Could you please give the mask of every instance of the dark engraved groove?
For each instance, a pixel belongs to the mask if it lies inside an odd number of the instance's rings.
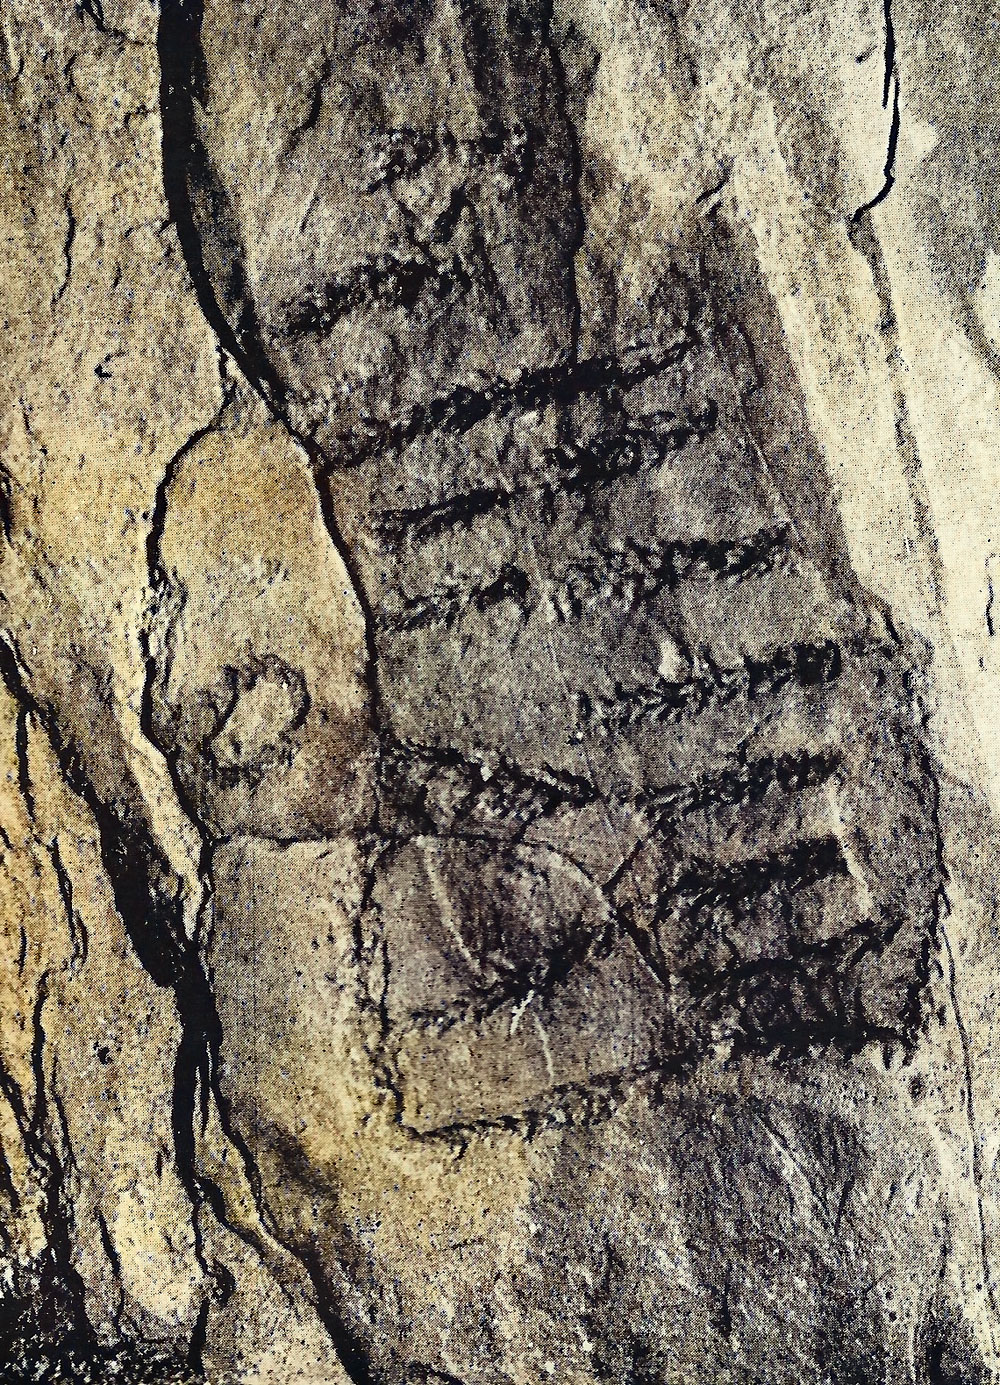
[[[567,406],[588,395],[617,391],[625,393],[682,361],[697,344],[697,336],[691,331],[664,349],[639,351],[622,358],[595,356],[568,363],[525,372],[513,381],[500,380],[484,388],[461,387],[412,409],[407,416],[373,436],[370,446],[353,457],[340,458],[337,465],[362,462],[378,455],[400,451],[418,438],[437,432],[461,436],[488,418],[503,418],[513,414],[529,412],[543,406]]]
[[[477,813],[496,821],[515,820],[522,829],[566,806],[580,808],[599,801],[601,796],[596,786],[584,777],[545,767],[536,773],[525,769],[503,755],[490,768],[454,749],[418,745],[390,739],[385,744],[382,765],[383,787],[392,791],[393,803],[430,831],[433,819],[426,816],[436,792],[446,784],[450,793],[461,795],[454,810],[458,821]]]
[[[687,815],[713,808],[751,805],[760,802],[774,787],[789,794],[820,786],[828,781],[838,768],[839,757],[833,749],[814,753],[806,751],[792,752],[779,756],[767,755],[749,762],[743,757],[737,758],[732,767],[717,775],[687,784],[671,785],[642,793],[635,802],[659,831],[678,831]]]
[[[596,561],[572,564],[566,576],[553,579],[539,590],[517,563],[507,563],[495,580],[485,586],[455,581],[419,595],[395,594],[392,605],[402,608],[379,613],[379,624],[387,630],[403,634],[441,624],[451,627],[468,608],[480,612],[509,599],[524,614],[535,608],[541,595],[548,597],[561,619],[579,619],[587,602],[598,599],[630,610],[664,592],[673,592],[683,582],[708,576],[734,582],[766,574],[789,556],[790,531],[785,525],[738,540],[681,539],[642,543],[630,539],[616,550],[595,539]],[[485,513],[495,509],[496,490],[467,496],[466,520],[471,518],[470,510]]]
[[[432,592],[404,598],[400,614],[380,615],[379,622],[385,629],[404,634],[438,625],[451,626],[469,609],[480,614],[508,600],[523,604],[530,591],[531,579],[517,564],[509,563],[504,566],[497,578],[488,584],[468,587],[455,583]]]
[[[427,291],[439,302],[447,301],[454,293],[467,291],[471,282],[456,259],[441,266],[429,260],[415,258],[403,259],[387,256],[382,259],[357,266],[348,278],[326,284],[312,303],[300,306],[289,319],[287,329],[291,335],[328,335],[345,316],[362,308],[402,308],[410,311]]]
[[[641,723],[656,725],[670,724],[687,715],[696,715],[741,699],[752,702],[763,696],[772,696],[790,685],[807,688],[830,683],[839,678],[843,668],[843,655],[840,645],[831,639],[820,644],[798,643],[776,650],[769,658],[760,659],[747,656],[740,665],[728,667],[710,666],[709,673],[676,682],[663,681],[650,687],[617,689],[613,703],[605,709],[595,702],[586,727],[591,734],[606,734],[615,727],[631,727]]]

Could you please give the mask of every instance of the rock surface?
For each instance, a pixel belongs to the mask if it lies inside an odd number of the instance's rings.
[[[988,1381],[997,1377],[995,946],[992,504],[982,442],[996,406],[995,227],[968,210],[988,178],[953,153],[997,120],[987,77],[963,105],[942,80],[941,33],[985,52],[968,14],[866,4],[660,7],[604,0],[359,5],[18,0],[0,13],[3,352],[0,475],[0,988],[0,1380],[531,1383]],[[941,401],[967,390],[966,355],[983,374],[976,419]]]

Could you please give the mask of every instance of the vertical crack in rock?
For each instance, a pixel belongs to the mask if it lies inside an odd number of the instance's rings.
[[[198,916],[210,905],[212,893],[211,863],[212,843],[208,830],[190,799],[178,769],[176,752],[162,742],[156,731],[153,707],[153,689],[159,673],[158,658],[152,647],[152,631],[165,613],[165,607],[171,595],[170,577],[162,564],[162,543],[168,515],[169,492],[179,466],[203,440],[218,431],[235,395],[235,387],[230,386],[225,391],[222,403],[213,420],[194,432],[169,460],[157,485],[146,540],[146,553],[150,602],[146,626],[139,638],[146,672],[141,694],[140,726],[144,736],[164,762],[178,802],[197,833],[200,843],[198,870],[203,890]],[[196,918],[194,932],[199,932]]]
[[[0,639],[0,676],[19,709],[19,726],[30,716],[44,730],[55,754],[61,776],[68,787],[82,798],[97,824],[101,854],[123,923],[142,963],[157,985],[173,989],[184,1030],[175,1070],[173,1129],[180,1176],[196,1207],[201,1197],[194,1167],[195,1088],[200,1075],[207,1091],[209,1054],[218,1050],[218,1024],[211,992],[197,956],[168,905],[166,913],[150,878],[150,863],[157,859],[157,845],[142,836],[142,828],[118,819],[89,782],[78,754],[63,738],[56,718],[33,698],[14,642],[7,634]],[[74,1331],[88,1331],[79,1276],[70,1260],[68,1215],[71,1199],[63,1197],[62,1168],[43,1132],[49,1089],[43,1069],[45,1036],[40,1013],[49,993],[45,977],[38,985],[33,1056],[36,1081],[35,1116],[25,1140],[41,1141],[36,1158],[49,1184],[48,1214],[57,1221],[50,1231],[59,1258],[57,1280],[73,1290]],[[86,957],[86,931],[73,908],[71,883],[61,864],[56,843],[51,843],[50,854],[70,926],[74,956],[81,961]],[[25,807],[33,808],[29,779]],[[26,767],[24,748],[19,750],[19,762]]]
[[[52,306],[55,307],[62,299],[69,285],[73,267],[73,250],[75,242],[77,229],[76,218],[68,192],[65,197],[65,208],[67,227],[62,252],[65,264],[64,276],[53,297]]]
[[[53,1280],[68,1293],[72,1325],[80,1332],[86,1332],[88,1325],[85,1306],[85,1286],[73,1260],[71,1199],[66,1194],[65,1184],[68,1171],[54,1145],[48,1119],[50,1086],[45,1073],[45,1048],[46,1036],[42,1021],[42,1014],[49,997],[49,979],[46,971],[39,979],[32,1020],[33,1032],[31,1059],[35,1083],[33,1116],[29,1128],[29,1153],[42,1177],[45,1190],[44,1216],[48,1235],[48,1249],[53,1259]]]
[[[18,785],[29,818],[33,820],[35,816],[34,793],[31,778],[28,751],[29,732],[32,713],[25,705],[19,703],[16,721],[15,736],[15,747],[18,769]]]
[[[880,205],[887,198],[895,183],[895,170],[896,154],[900,129],[900,101],[898,76],[894,72],[892,78],[892,97],[891,120],[887,143],[883,185],[870,201],[857,208],[853,215],[853,221],[858,222]]]
[[[97,1208],[95,1214],[103,1250],[112,1268],[115,1282],[118,1288],[118,1301],[113,1314],[116,1326],[121,1333],[122,1320],[125,1309],[125,1296],[122,1263],[109,1230],[105,1215]]]
[[[858,223],[882,203],[890,193],[895,183],[895,162],[900,129],[900,85],[896,54],[896,41],[894,20],[892,8],[893,0],[884,0],[884,22],[885,26],[883,108],[889,110],[891,101],[891,118],[887,141],[883,185],[871,200],[857,208],[853,214],[852,223]]]
[[[208,199],[215,202],[214,214],[231,226],[232,216],[227,207],[225,194],[208,167],[194,121],[193,102],[203,91],[206,76],[199,42],[204,11],[202,0],[162,0],[157,40],[161,74],[160,103],[164,191],[172,223],[176,229],[197,297],[206,321],[223,347],[270,406],[281,416],[285,390],[259,344],[259,330],[245,280],[242,256],[234,256],[226,276],[225,303],[220,302],[195,225],[189,177],[189,163],[198,166],[199,183]],[[224,309],[236,309],[238,326],[232,327]]]
[[[86,926],[74,904],[72,880],[62,860],[58,844],[58,840],[55,836],[47,845],[48,854],[55,872],[60,895],[64,910],[71,944],[71,965],[77,968],[83,965],[87,958],[89,940]]]
[[[256,315],[248,295],[240,255],[233,257],[226,298],[240,303],[238,329],[231,328],[206,265],[191,198],[190,165],[193,160],[206,195],[223,205],[225,196],[210,171],[195,130],[193,102],[204,77],[200,40],[203,7],[199,0],[163,0],[157,39],[162,78],[160,90],[164,184],[168,204],[201,307],[219,342],[274,413],[306,450],[318,479],[324,466],[317,448],[293,426],[284,407],[285,389],[259,344]],[[212,994],[199,968],[197,1007],[211,1016],[209,1040],[213,1073],[208,1076],[226,1132],[243,1161],[261,1223],[279,1244],[285,1245],[263,1197],[261,1176],[250,1144],[240,1135],[215,1073],[222,1036]],[[364,1356],[354,1349],[346,1321],[333,1308],[315,1264],[300,1254],[317,1296],[317,1309],[355,1385],[369,1385],[373,1380]],[[340,537],[326,486],[318,484],[318,494],[325,525],[362,602],[361,588],[354,576],[350,552]],[[189,1072],[180,1106],[193,1111],[195,1074],[203,1068],[198,1043],[192,1035],[191,1052],[177,1064]],[[370,644],[366,672],[372,718],[377,716],[378,699],[373,650]],[[194,1149],[188,1134],[181,1135],[182,1155],[193,1161]],[[366,638],[371,642],[371,612],[364,611]],[[224,1206],[215,1198],[212,1207],[225,1220]],[[209,1027],[204,1018],[199,1022],[203,1031]]]
[[[0,529],[7,544],[11,545],[12,539],[13,509],[13,479],[9,470],[6,465],[0,462]]]

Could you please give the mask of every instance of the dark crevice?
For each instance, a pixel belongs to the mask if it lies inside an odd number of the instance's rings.
[[[263,1224],[267,1226],[259,1175],[248,1145],[235,1132],[230,1112],[219,1086],[218,1071],[223,1035],[211,985],[197,951],[199,938],[182,942],[188,961],[173,983],[183,1029],[175,1063],[173,1097],[173,1132],[178,1165],[195,1214],[196,1254],[202,1258],[198,1211],[206,1196],[204,1181],[197,1172],[197,1123],[206,1123],[209,1094],[214,1097],[223,1129],[241,1158]],[[156,728],[153,707],[153,690],[158,672],[156,660],[152,653],[148,629],[140,634],[145,673],[140,709],[140,727],[146,739],[162,757],[177,800],[199,837],[200,851],[197,867],[202,890],[199,923],[214,898],[213,856],[215,842],[185,786],[176,750],[162,742]],[[219,412],[209,424],[195,432],[168,462],[156,492],[146,544],[149,587],[155,603],[163,603],[170,594],[170,578],[163,565],[162,546],[167,521],[170,490],[180,465],[206,437],[220,429],[222,416],[235,398],[236,385],[227,384]]]
[[[171,221],[175,227],[203,316],[220,344],[279,417],[284,417],[284,388],[259,342],[259,330],[244,275],[242,258],[236,257],[230,267],[232,279],[228,289],[238,326],[234,329],[218,298],[205,258],[194,212],[191,181],[197,168],[207,196],[218,205],[218,215],[223,218],[228,212],[223,193],[211,175],[197,131],[193,102],[205,93],[206,77],[201,50],[201,32],[204,10],[203,0],[162,0],[157,40],[160,71],[161,144],[164,191]]]
[[[112,885],[117,908],[140,962],[156,984],[173,990],[183,1033],[175,1066],[172,1123],[178,1173],[195,1209],[202,1195],[195,1164],[195,1099],[199,1078],[207,1090],[222,1037],[214,997],[194,945],[185,939],[178,901],[165,894],[154,875],[164,868],[158,849],[140,823],[123,818],[110,809],[90,783],[74,747],[63,739],[56,717],[33,698],[16,652],[8,639],[0,640],[0,675],[19,708],[36,719],[46,731],[65,784],[82,798],[96,822],[103,864]],[[69,1258],[69,1235],[60,1172],[43,1146],[43,1161],[52,1189],[47,1200],[54,1223],[50,1240],[58,1260],[58,1276],[80,1309],[73,1322],[74,1332],[88,1333],[80,1280]],[[42,1059],[43,1032],[39,1018],[48,991],[42,980],[36,1012],[36,1119],[47,1110]]]
[[[900,99],[899,76],[896,58],[896,40],[892,6],[893,0],[884,0],[885,45],[884,50],[884,74],[882,106],[888,110],[891,96],[892,109],[886,156],[883,172],[884,179],[883,186],[869,202],[857,208],[852,217],[852,222],[857,223],[885,200],[895,184],[895,165],[900,126]]]
[[[368,648],[369,715],[376,717],[378,703],[370,611],[366,610],[348,546],[341,539],[328,487],[322,480],[325,463],[314,444],[291,424],[285,405],[285,390],[260,343],[259,332],[240,261],[234,264],[229,296],[240,305],[237,329],[230,325],[206,264],[194,210],[190,180],[199,166],[201,179],[217,203],[224,195],[214,184],[196,130],[194,102],[203,91],[206,79],[200,45],[203,6],[200,0],[162,0],[158,33],[164,186],[170,212],[202,311],[218,340],[290,435],[302,443],[313,465],[323,520],[362,604]],[[251,1149],[237,1129],[219,1081],[218,1066],[223,1034],[211,987],[193,948],[187,965],[174,985],[185,1029],[176,1068],[174,1103],[174,1138],[183,1178],[195,1209],[206,1198],[217,1214],[225,1213],[221,1200],[195,1170],[196,1139],[194,1131],[196,1088],[213,1095],[225,1135],[240,1158],[262,1226],[278,1244],[283,1244],[264,1201],[262,1180]],[[320,1315],[357,1385],[364,1385],[371,1379],[363,1358],[354,1351],[350,1332],[327,1305],[321,1276],[315,1264],[305,1266],[315,1287]],[[144,719],[151,730],[150,682],[156,674],[146,646],[147,672]],[[182,804],[188,804],[174,759],[168,756],[169,770]],[[204,834],[201,868],[204,879],[212,869],[208,834]],[[235,1231],[260,1254],[254,1235],[238,1227]],[[158,540],[152,539],[150,570],[156,572]]]
[[[29,764],[29,733],[31,712],[19,701],[17,708],[15,731],[15,747],[18,769],[18,783],[21,797],[30,820],[35,821],[35,804]]]
[[[210,1315],[213,1304],[211,1297],[206,1297],[200,1307],[191,1333],[187,1357],[188,1364],[195,1373],[199,1374],[203,1373],[203,1356],[207,1339],[207,1335]]]
[[[991,566],[995,556],[991,553],[986,560],[987,599],[985,609],[985,620],[989,637],[994,638],[996,634],[995,608],[996,602],[996,597]]]
[[[22,1204],[21,1194],[14,1179],[13,1171],[4,1151],[0,1147],[0,1194],[6,1201],[14,1219],[19,1215]],[[2,1240],[3,1249],[9,1251],[13,1245],[13,1238],[12,1229],[0,1220],[0,1240]]]
[[[84,16],[90,19],[96,29],[103,34],[107,31],[102,0],[75,0],[75,7],[82,20]]]
[[[73,265],[73,249],[76,237],[77,225],[71,202],[67,193],[65,203],[67,223],[67,228],[63,246],[64,270],[64,276],[53,298],[53,306],[59,303],[63,297],[70,281]]]
[[[58,1282],[67,1295],[73,1324],[79,1330],[86,1330],[89,1325],[85,1310],[86,1292],[84,1284],[74,1262],[71,1202],[65,1191],[67,1170],[53,1143],[49,1123],[49,1084],[46,1079],[45,1066],[46,1035],[43,1023],[43,1011],[49,997],[49,979],[47,971],[39,979],[32,1019],[31,1063],[34,1080],[34,1110],[26,1138],[28,1153],[40,1176],[44,1190],[43,1217],[47,1234],[47,1249],[52,1258],[52,1270]]]
[[[885,31],[884,64],[884,77],[882,103],[884,108],[888,107],[893,78],[897,75],[896,56],[896,41],[894,20],[892,8],[893,0],[884,0],[883,8]]]
[[[319,73],[310,91],[308,108],[303,120],[290,133],[286,146],[286,154],[293,154],[306,134],[317,126],[322,109],[325,90],[331,79],[333,67],[331,57],[327,53],[323,59]]]
[[[112,1270],[115,1282],[118,1288],[118,1302],[114,1314],[115,1325],[120,1333],[125,1304],[124,1287],[121,1262],[105,1218],[99,1208],[95,1213],[102,1247]]]
[[[10,471],[4,464],[0,462],[0,529],[6,542],[10,544],[12,540],[13,516],[13,483]]]
[[[900,112],[898,79],[894,77],[892,87],[892,110],[885,163],[883,171],[884,181],[882,186],[871,200],[857,208],[853,214],[852,221],[858,223],[880,205],[887,198],[895,183],[895,165],[900,126]]]
[[[146,541],[146,555],[150,589],[154,598],[162,597],[169,577],[162,566],[162,547],[167,518],[169,493],[180,465],[207,437],[220,430],[223,417],[236,396],[236,386],[231,383],[224,388],[223,401],[218,411],[209,423],[196,430],[167,462],[156,488],[153,505],[149,516],[150,526]]]
[[[62,860],[57,839],[53,839],[48,845],[47,850],[54,870],[70,936],[72,965],[79,966],[86,961],[89,948],[88,930],[74,903],[72,880]]]

